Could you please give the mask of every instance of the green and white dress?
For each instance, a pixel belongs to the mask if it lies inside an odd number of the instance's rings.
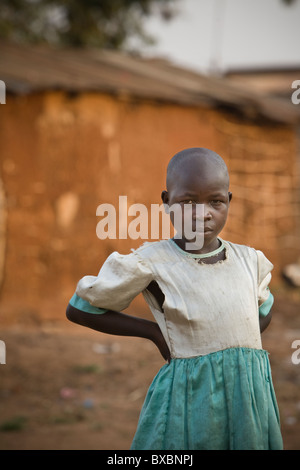
[[[141,413],[131,450],[206,450],[229,449],[244,450],[283,449],[277,404],[273,387],[268,354],[262,347],[259,325],[259,315],[267,315],[273,303],[273,297],[268,288],[273,266],[261,252],[249,247],[224,241],[225,259],[214,264],[199,263],[199,257],[183,251],[171,239],[146,244],[126,256],[114,251],[103,265],[98,276],[86,276],[79,281],[76,292],[70,302],[73,306],[91,313],[100,313],[109,310],[121,311],[128,307],[135,296],[142,292],[162,332],[171,352],[171,361],[161,368],[150,386]],[[156,281],[164,295],[162,308],[147,288],[151,281]]]

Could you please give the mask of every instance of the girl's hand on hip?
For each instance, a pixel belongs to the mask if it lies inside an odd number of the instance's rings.
[[[170,363],[171,358],[171,354],[169,348],[161,331],[158,325],[155,322],[153,329],[152,341],[155,343],[161,354],[164,359]]]

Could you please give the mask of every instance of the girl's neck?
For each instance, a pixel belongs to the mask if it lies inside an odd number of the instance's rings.
[[[213,252],[218,249],[221,245],[221,243],[220,239],[216,237],[216,238],[208,243],[204,243],[202,247],[196,250],[194,250],[186,249],[187,244],[191,243],[191,242],[185,239],[176,239],[174,236],[173,240],[177,245],[180,248],[188,253],[198,255],[204,254],[203,255]]]

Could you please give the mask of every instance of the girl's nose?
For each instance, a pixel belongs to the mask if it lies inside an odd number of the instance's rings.
[[[212,217],[209,207],[205,206],[204,209],[204,220],[210,220]]]
[[[193,204],[192,211],[192,218],[194,221],[198,219],[199,220],[203,221],[205,212],[204,211],[204,205],[199,203],[194,205]]]

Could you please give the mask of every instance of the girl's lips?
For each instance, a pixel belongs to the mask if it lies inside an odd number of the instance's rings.
[[[205,229],[201,228],[203,229],[197,231],[196,228],[197,227],[193,227],[192,229],[195,233],[196,230],[198,233],[208,233],[213,232],[213,229],[211,228],[203,228]]]

